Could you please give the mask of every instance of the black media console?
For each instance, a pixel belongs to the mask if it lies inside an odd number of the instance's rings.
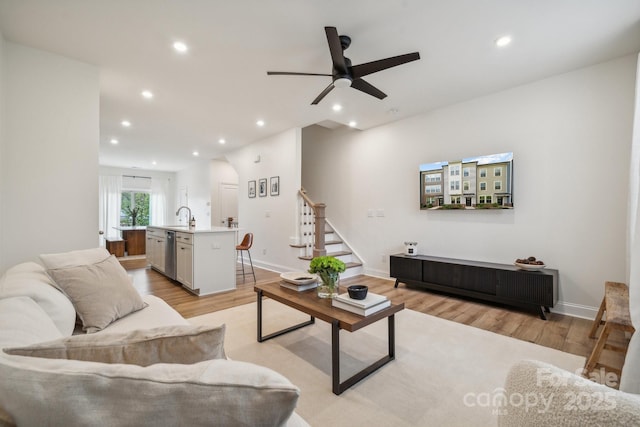
[[[511,265],[453,259],[419,255],[413,256],[399,254],[390,256],[390,276],[396,279],[395,288],[401,282],[406,284],[443,292],[534,310],[546,321],[545,313],[557,303],[558,277],[558,270],[546,268],[538,271],[523,270]]]

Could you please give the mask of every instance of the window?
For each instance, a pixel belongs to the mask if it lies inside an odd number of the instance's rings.
[[[426,175],[425,176],[425,182],[437,182],[441,181],[441,179],[440,174],[428,174]]]
[[[450,184],[450,189],[453,190],[459,190],[460,188],[460,182],[458,181],[451,181]]]
[[[451,203],[454,204],[460,204],[461,198],[460,196],[454,196],[456,197],[451,197]]]
[[[480,185],[480,190],[482,191],[486,191],[486,182],[481,182]]]
[[[468,167],[463,169],[463,176],[465,177],[469,177],[470,175],[470,170]]]
[[[468,181],[464,181],[463,184],[463,190],[465,191],[469,191],[470,187],[470,182]]]
[[[450,166],[450,175],[453,176],[459,176],[460,174],[460,166],[458,165],[454,166]]]
[[[487,171],[484,167],[483,169],[480,169],[480,177],[486,177],[487,175]]]
[[[494,184],[494,190],[501,190],[502,186],[501,188],[501,181],[495,181]]]
[[[486,196],[486,203],[492,203],[492,197],[490,196]]]
[[[497,167],[495,168],[494,169],[494,176],[498,177],[502,175],[502,169],[501,167]]]
[[[121,192],[121,200],[120,223],[121,226],[128,226],[149,225],[149,193],[144,192],[126,191]]]

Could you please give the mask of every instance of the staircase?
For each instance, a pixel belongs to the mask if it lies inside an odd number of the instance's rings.
[[[326,255],[335,257],[343,261],[346,266],[346,271],[342,273],[342,277],[349,277],[361,274],[363,273],[363,265],[361,260],[337,231],[326,219],[324,215],[325,205],[321,203],[315,203],[309,199],[304,190],[299,190],[299,214],[300,218],[298,231],[299,243],[290,245],[291,246],[299,249],[299,258],[306,261],[311,261],[314,257]]]

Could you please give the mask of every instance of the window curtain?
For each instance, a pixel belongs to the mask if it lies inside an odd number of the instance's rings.
[[[105,238],[115,236],[119,236],[119,232],[113,228],[120,226],[121,195],[122,185],[122,176],[115,176],[99,175],[99,229],[102,233],[100,236],[100,246],[105,246]]]
[[[150,209],[150,225],[165,225],[167,214],[167,198],[168,184],[167,180],[153,178],[151,184]]]
[[[632,337],[624,363],[620,385],[620,390],[635,393],[640,393],[640,260],[640,54],[637,61],[635,104],[630,172],[628,228],[629,232],[628,243],[629,286],[630,300],[630,312],[633,325],[636,331]]]

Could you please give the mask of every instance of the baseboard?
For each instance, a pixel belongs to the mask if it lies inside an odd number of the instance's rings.
[[[595,318],[598,311],[598,307],[594,307],[560,301],[551,310],[552,312],[565,315],[592,320]]]

